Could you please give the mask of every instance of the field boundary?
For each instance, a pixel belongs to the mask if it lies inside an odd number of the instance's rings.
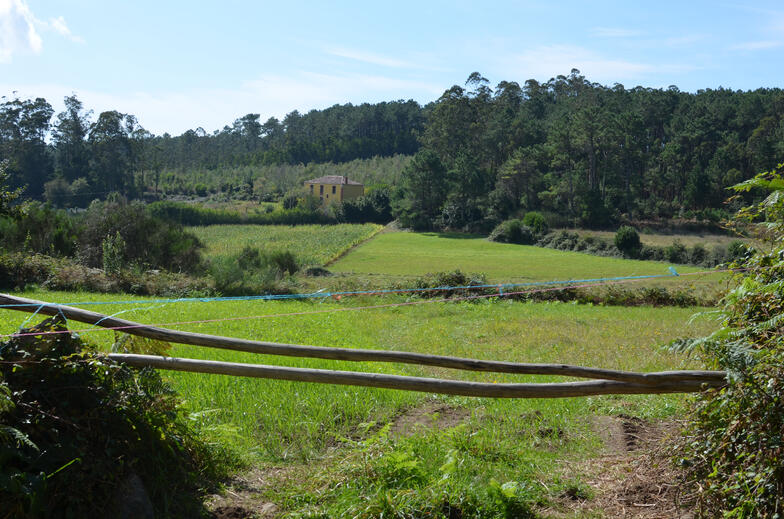
[[[388,227],[379,225],[380,226],[369,235],[360,241],[352,245],[341,251],[335,255],[330,259],[323,264],[324,267],[327,267],[333,264],[353,250],[363,244],[369,241],[379,234],[385,231],[385,229]]]

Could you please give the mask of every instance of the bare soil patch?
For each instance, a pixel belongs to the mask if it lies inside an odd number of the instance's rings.
[[[280,513],[277,505],[264,499],[263,494],[269,488],[282,482],[291,476],[292,468],[271,468],[258,468],[237,476],[229,482],[223,494],[211,496],[207,501],[207,505],[211,512],[213,519],[263,519],[277,517]]]
[[[470,417],[470,412],[467,408],[454,407],[438,401],[426,401],[422,405],[409,409],[394,420],[390,428],[390,437],[407,437],[427,429],[434,428],[442,430],[454,427],[466,421]]]
[[[571,477],[577,476],[594,494],[592,499],[585,499],[578,495],[563,494],[558,504],[558,510],[551,510],[555,517],[577,513],[612,518],[645,519],[691,519],[694,515],[694,500],[683,491],[682,475],[672,464],[672,447],[683,426],[677,422],[649,422],[633,416],[597,416],[591,425],[604,441],[604,454],[598,458],[584,461],[568,468]]]

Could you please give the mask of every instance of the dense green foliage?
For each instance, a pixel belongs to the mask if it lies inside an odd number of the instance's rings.
[[[66,110],[56,116],[46,99],[25,100],[13,99],[0,104],[0,160],[7,159],[11,189],[26,186],[25,195],[60,205],[85,207],[90,200],[116,190],[129,197],[156,199],[170,195],[223,196],[236,199],[274,200],[301,185],[302,180],[327,174],[348,175],[369,185],[383,183],[402,188],[394,204],[403,224],[420,229],[491,229],[500,222],[534,210],[543,212],[552,226],[575,225],[602,227],[622,217],[632,220],[681,217],[717,220],[723,216],[724,188],[772,166],[784,150],[784,93],[779,89],[760,89],[746,92],[721,89],[684,93],[673,87],[665,89],[609,87],[587,81],[576,69],[567,76],[558,76],[545,83],[501,81],[493,91],[478,72],[469,77],[466,88],[454,86],[425,108],[412,101],[338,106],[261,122],[259,114],[247,114],[211,135],[198,128],[177,136],[152,136],[132,116],[113,111],[100,113],[95,121],[76,97],[66,97]],[[423,154],[414,160],[403,156]]]
[[[692,475],[698,485],[704,516],[726,518],[779,517],[784,507],[784,465],[781,460],[784,449],[784,367],[781,362],[784,351],[782,328],[784,317],[784,179],[781,164],[778,170],[765,173],[735,187],[737,191],[761,189],[771,192],[765,200],[740,212],[740,219],[761,231],[774,244],[770,250],[758,253],[738,265],[745,269],[738,277],[738,286],[726,296],[723,311],[723,328],[704,339],[676,343],[676,348],[695,351],[718,367],[728,371],[728,387],[710,392],[698,401],[695,423],[687,436],[684,463],[691,467]]]
[[[199,268],[201,261],[200,250],[202,246],[196,237],[190,234],[175,222],[157,217],[140,202],[129,202],[121,197],[115,197],[103,202],[95,200],[85,212],[73,214],[54,209],[50,205],[32,202],[22,205],[17,216],[0,217],[0,243],[5,251],[20,251],[76,258],[83,264],[90,267],[105,267],[104,253],[108,251],[112,255],[110,263],[122,268],[157,269],[193,272]]]
[[[484,77],[475,72],[467,80],[467,89],[454,85],[428,108],[428,116],[421,140],[423,148],[403,172],[403,200],[396,211],[404,224],[420,229],[492,229],[497,223],[531,210],[543,211],[555,226],[574,225],[603,227],[624,215],[631,220],[698,216],[720,218],[725,187],[775,165],[776,158],[784,152],[784,92],[777,88],[743,92],[721,89],[685,93],[674,87],[666,89],[608,87],[589,82],[574,69],[570,75],[557,77],[543,84],[531,79],[523,85],[502,80],[493,91]]]
[[[131,477],[139,477],[158,517],[197,517],[203,512],[198,490],[217,477],[224,477],[226,466],[194,433],[173,391],[153,370],[132,370],[96,354],[69,332],[52,335],[19,337],[0,345],[0,499],[4,518],[44,517],[92,517],[116,514],[123,510],[122,489]],[[66,331],[62,322],[51,318],[35,328],[33,332]]]
[[[272,118],[261,124],[258,114],[247,114],[210,136],[200,128],[188,131],[178,137],[152,135],[141,127],[134,116],[114,111],[101,112],[95,121],[75,95],[65,98],[66,109],[53,121],[54,110],[45,99],[23,100],[16,98],[0,103],[0,161],[7,160],[12,188],[25,188],[25,195],[39,200],[45,197],[56,205],[85,207],[90,200],[116,192],[135,199],[147,191],[156,198],[160,192],[205,195],[211,191],[220,191],[237,198],[278,196],[304,179],[291,173],[297,169],[269,167],[283,164],[338,163],[399,155],[412,155],[418,148],[417,134],[421,131],[424,118],[423,109],[415,101],[397,101],[355,106],[348,104],[302,114],[291,112],[282,121]],[[376,172],[362,171],[363,180],[378,181]],[[395,173],[385,173],[385,181],[394,180]],[[358,163],[351,171],[365,169]]]
[[[533,245],[536,241],[533,229],[525,224],[520,219],[510,219],[500,223],[488,236],[488,240],[506,243],[511,243],[525,245]]]
[[[622,226],[617,231],[614,238],[614,244],[623,254],[630,257],[634,257],[638,256],[642,245],[638,232],[633,227],[627,226]]]

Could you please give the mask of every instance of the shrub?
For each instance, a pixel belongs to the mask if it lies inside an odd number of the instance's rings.
[[[744,243],[739,240],[733,240],[727,247],[727,253],[730,260],[738,260],[742,259],[746,255],[748,251],[748,247]]]
[[[689,263],[696,265],[701,265],[705,264],[708,257],[708,252],[704,245],[698,243],[693,246],[691,251],[689,254]]]
[[[46,254],[56,256],[71,256],[75,254],[77,249],[78,236],[81,231],[79,224],[64,211],[53,209],[51,205],[31,202],[21,206],[18,212],[18,218],[6,217],[0,218],[0,243],[5,251],[15,251],[24,250],[28,252]]]
[[[224,295],[232,296],[239,295],[253,295],[265,293],[285,293],[289,291],[278,283],[284,276],[296,273],[299,269],[299,264],[294,254],[288,251],[277,251],[267,254],[256,248],[246,246],[238,255],[214,258],[210,264],[209,272],[215,283],[215,289]]]
[[[0,498],[4,517],[105,517],[118,513],[120,489],[131,479],[140,481],[157,516],[178,517],[196,517],[204,513],[199,497],[202,488],[214,487],[212,481],[227,475],[229,466],[236,462],[229,457],[220,458],[216,452],[198,440],[195,432],[190,427],[176,395],[153,369],[135,370],[116,363],[94,352],[66,331],[62,321],[53,317],[31,330],[39,333],[57,331],[54,335],[18,337],[0,345]]]
[[[629,226],[621,226],[616,233],[614,239],[615,246],[625,255],[631,257],[635,257],[639,255],[642,246],[638,232],[633,228]]]
[[[700,394],[692,425],[684,441],[682,463],[689,468],[702,508],[710,516],[730,518],[780,517],[784,500],[784,467],[781,456],[784,443],[784,368],[781,361],[784,354],[782,319],[784,315],[784,250],[784,200],[781,187],[784,183],[781,172],[772,171],[733,187],[738,192],[756,187],[773,192],[766,199],[739,212],[737,218],[738,225],[768,219],[764,224],[751,225],[774,245],[770,252],[758,253],[735,265],[744,269],[737,277],[738,285],[724,298],[723,317],[724,327],[708,337],[674,343],[672,348],[697,354],[712,367],[727,370],[728,386]]]
[[[130,203],[120,198],[104,202],[94,201],[84,215],[85,226],[80,234],[79,256],[81,261],[88,266],[103,267],[104,238],[119,234],[125,243],[125,261],[122,267],[126,268],[136,265],[145,268],[161,268],[173,271],[196,272],[200,267],[202,262],[200,251],[203,246],[194,235],[184,230],[181,225],[158,218],[148,213],[144,205],[138,202]]]
[[[664,255],[667,261],[674,263],[688,263],[688,256],[686,247],[678,240],[676,240],[669,246],[665,247],[664,251]]]
[[[106,273],[116,273],[121,270],[125,263],[125,254],[126,244],[118,230],[114,236],[109,235],[102,241],[103,268]]]
[[[548,232],[548,226],[545,217],[541,213],[534,211],[530,211],[525,214],[522,221],[523,225],[529,227],[538,236],[542,236]]]
[[[501,223],[492,231],[488,238],[489,240],[493,241],[526,245],[530,245],[535,242],[534,233],[529,227],[525,226],[521,220],[516,219],[512,219]]]

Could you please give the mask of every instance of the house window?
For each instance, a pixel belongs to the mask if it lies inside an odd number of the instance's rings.
[[[333,185],[332,188],[332,194],[335,194],[336,192],[336,186]]]
[[[324,186],[322,185],[320,185],[320,195],[323,195],[324,193]]]
[[[310,186],[310,189],[311,195],[314,191],[314,186],[312,183]]]

